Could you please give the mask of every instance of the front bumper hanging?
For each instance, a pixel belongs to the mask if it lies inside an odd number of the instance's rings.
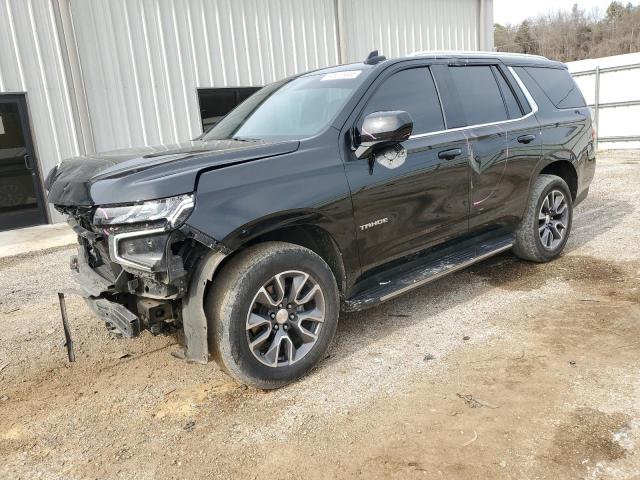
[[[104,298],[94,298],[91,297],[84,299],[93,312],[109,325],[118,330],[124,337],[131,338],[139,335],[141,330],[140,319],[132,312],[122,305]]]
[[[122,288],[130,281],[117,275],[109,279],[97,269],[93,268],[90,263],[86,246],[81,242],[77,256],[72,257],[71,268],[75,271],[76,280],[81,288],[81,293],[90,309],[111,329],[116,330],[125,337],[130,338],[137,336],[144,328],[149,328],[151,321],[160,317],[140,312],[140,308],[149,308],[149,312],[158,307],[145,307],[145,303],[154,302],[163,307],[171,305],[166,311],[170,311],[174,306],[181,307],[181,312],[174,312],[181,318],[185,337],[185,347],[184,356],[186,360],[197,363],[206,364],[209,360],[209,341],[210,331],[204,309],[204,298],[206,287],[220,264],[226,256],[226,251],[208,248],[206,254],[198,261],[191,275],[186,293],[178,305],[172,300],[151,299],[127,293]],[[127,275],[127,271],[122,270],[121,275]],[[125,295],[132,295],[131,299]]]

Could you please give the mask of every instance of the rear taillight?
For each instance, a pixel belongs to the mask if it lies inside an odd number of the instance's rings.
[[[595,142],[597,138],[597,135],[595,126],[592,126],[592,141]]]

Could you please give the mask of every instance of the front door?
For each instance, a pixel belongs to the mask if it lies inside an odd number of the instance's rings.
[[[385,73],[372,87],[373,92],[359,115],[356,124],[359,128],[365,115],[375,112],[401,110],[410,113],[414,123],[412,137],[399,146],[378,152],[372,161],[354,159],[353,153],[346,163],[346,171],[351,190],[359,253],[363,271],[466,233],[468,217],[469,173],[467,144],[464,132],[446,130],[438,94],[431,72],[427,66],[420,66]]]
[[[27,114],[26,103],[23,95],[0,95],[0,231],[46,223],[47,222],[37,166],[33,151]]]

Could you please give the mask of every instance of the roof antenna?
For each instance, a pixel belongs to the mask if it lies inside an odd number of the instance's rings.
[[[386,60],[386,57],[383,55],[379,55],[379,54],[378,50],[373,50],[372,53],[371,51],[365,60],[364,63],[368,65],[373,65],[377,64],[382,61]]]

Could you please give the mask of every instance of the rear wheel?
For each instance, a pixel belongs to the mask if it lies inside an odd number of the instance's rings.
[[[268,242],[249,248],[230,261],[215,279],[205,304],[210,326],[213,330],[211,350],[215,359],[222,369],[241,382],[258,388],[269,389],[280,387],[301,377],[323,356],[335,332],[339,309],[339,300],[336,282],[328,265],[312,251],[296,245],[280,242]]]
[[[533,186],[526,212],[516,232],[516,241],[512,250],[518,257],[535,262],[546,262],[552,260],[562,252],[570,234],[573,212],[572,198],[568,187],[564,180],[554,175],[541,175],[536,178]]]

